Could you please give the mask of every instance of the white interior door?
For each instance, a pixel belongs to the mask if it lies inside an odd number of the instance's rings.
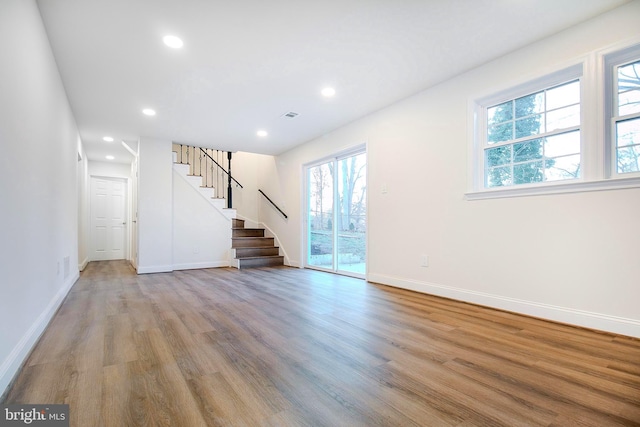
[[[91,177],[91,184],[91,259],[95,261],[125,259],[127,254],[126,248],[127,238],[126,228],[127,224],[126,205],[126,179]]]

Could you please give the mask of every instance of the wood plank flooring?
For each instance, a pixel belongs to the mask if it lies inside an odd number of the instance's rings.
[[[5,403],[70,403],[72,426],[534,426],[640,426],[640,340],[590,331],[319,272],[282,267],[243,270],[227,269],[197,270],[137,276],[125,261],[90,262],[40,341],[8,394]]]

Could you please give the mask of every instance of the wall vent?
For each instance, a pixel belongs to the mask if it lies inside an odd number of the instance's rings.
[[[282,117],[292,119],[298,116],[300,114],[295,112],[290,111],[282,115]]]

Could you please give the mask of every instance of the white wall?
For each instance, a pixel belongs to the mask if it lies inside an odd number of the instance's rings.
[[[2,201],[0,216],[3,226],[0,232],[0,269],[2,273],[0,305],[0,394],[4,391],[78,276],[78,184],[76,178],[78,171],[78,132],[36,4],[30,0],[3,0],[0,4],[0,108],[0,144],[2,148],[0,159],[0,194]]]
[[[108,177],[130,179],[131,177],[131,164],[107,162],[96,161],[90,160],[88,164],[88,172],[90,176],[103,177]]]
[[[269,177],[262,185],[288,208],[289,220],[285,221],[273,212],[261,210],[261,219],[275,231],[288,249],[294,266],[303,264],[302,236],[303,224],[302,165],[363,142],[368,144],[368,280],[454,298],[578,325],[640,337],[640,264],[638,260],[640,189],[634,189],[476,201],[466,201],[469,101],[493,88],[563,67],[567,61],[625,39],[638,36],[640,2],[636,1],[618,9],[432,88],[272,159],[264,158],[261,164],[261,176]],[[429,255],[430,267],[420,267],[420,254]],[[382,193],[383,184],[389,191]]]
[[[80,271],[84,270],[89,261],[89,177],[88,168],[89,162],[84,151],[80,138],[78,136],[78,155],[79,159],[77,164],[78,212],[78,267]]]
[[[138,152],[137,141],[135,155],[130,166],[131,183],[130,188],[131,188],[130,197],[131,202],[130,209],[130,216],[131,224],[130,222],[129,259],[130,263],[137,272],[138,260],[138,200]]]
[[[242,184],[244,188],[233,188],[233,207],[237,209],[238,217],[249,222],[244,226],[258,226],[260,222],[261,210],[266,208],[273,209],[266,200],[258,191],[268,179],[264,174],[265,173],[263,165],[273,161],[273,156],[241,152],[233,153],[232,172],[232,176]]]
[[[172,213],[172,142],[148,138],[141,138],[139,142],[138,171],[138,273],[148,273],[168,271],[173,271]]]
[[[202,268],[225,267],[229,266],[231,241],[231,222],[222,212],[218,210],[176,171],[173,171],[173,270]]]
[[[238,218],[249,221],[252,225],[244,224],[248,227],[257,225],[259,215],[258,208],[258,193],[259,183],[258,168],[263,155],[241,152],[235,152],[232,158],[232,176],[243,185],[242,189],[233,184],[233,208],[237,209]]]

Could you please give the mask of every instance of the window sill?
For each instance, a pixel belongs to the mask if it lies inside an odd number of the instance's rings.
[[[640,188],[640,176],[625,178],[614,178],[605,180],[591,181],[579,181],[568,183],[556,183],[539,186],[517,187],[511,187],[479,191],[465,193],[465,199],[469,201],[490,199],[520,197],[585,192],[636,188]]]

